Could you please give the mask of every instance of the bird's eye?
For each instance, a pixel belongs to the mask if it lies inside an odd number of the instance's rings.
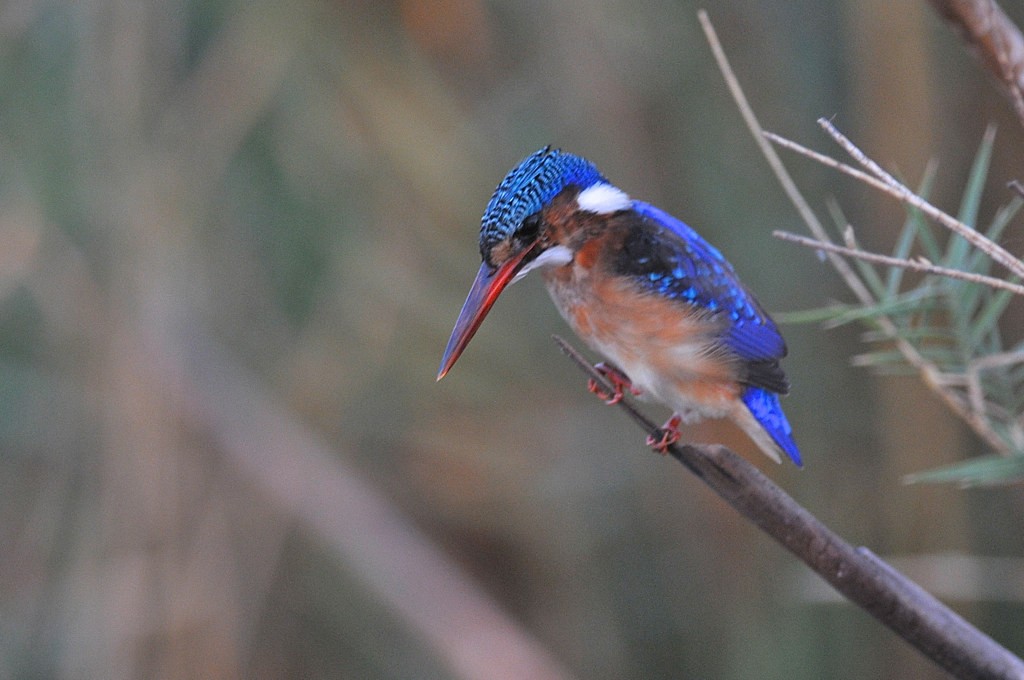
[[[524,245],[531,243],[537,239],[540,230],[541,218],[538,212],[524,219],[519,228],[515,232],[514,237],[518,242]]]

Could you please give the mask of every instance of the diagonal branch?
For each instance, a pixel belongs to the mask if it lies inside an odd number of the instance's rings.
[[[736,76],[733,71],[715,30],[706,11],[699,10],[698,17],[718,66],[747,126],[766,161],[790,200],[814,236],[823,241],[828,241],[827,231],[814,212],[791,176],[772,145],[768,143],[767,136],[748,101]],[[837,255],[829,255],[830,262],[852,291],[863,301],[872,300],[872,296],[846,261]]]
[[[948,229],[959,235],[1014,274],[1024,278],[1024,262],[974,229],[932,205],[887,173],[827,120],[823,118],[817,121],[837,143],[870,172],[865,172],[773,133],[764,131],[764,137],[776,144],[805,156],[827,167],[831,167],[883,192],[920,211]]]
[[[669,446],[669,454],[685,466],[738,512],[805,563],[839,592],[887,626],[945,670],[960,678],[1024,678],[1024,662],[980,631],[864,547],[855,548],[831,530],[745,459],[720,445],[676,445]],[[589,377],[605,387],[611,388],[592,364],[562,338],[554,336],[556,343]],[[617,402],[648,434],[655,434],[657,427],[631,404],[627,398]]]

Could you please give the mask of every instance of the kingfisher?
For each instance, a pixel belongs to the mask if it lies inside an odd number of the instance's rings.
[[[528,156],[499,183],[482,216],[479,245],[482,262],[443,354],[437,379],[443,378],[459,358],[504,288],[538,270],[556,307],[573,330],[590,348],[607,359],[597,367],[615,389],[608,395],[591,380],[590,389],[614,404],[627,392],[663,403],[674,411],[657,436],[648,436],[648,444],[663,453],[680,438],[680,425],[710,418],[728,418],[737,424],[764,453],[779,463],[783,454],[800,467],[801,457],[778,397],[789,392],[789,383],[779,363],[788,351],[777,326],[719,251],[686,224],[653,205],[634,199],[608,181],[590,160],[548,146]]]

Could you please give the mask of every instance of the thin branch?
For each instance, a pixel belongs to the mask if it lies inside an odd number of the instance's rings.
[[[552,335],[552,338],[562,351],[607,394],[615,393],[615,389],[606,376],[597,370],[583,355],[564,339],[557,335]],[[649,435],[656,439],[660,438],[659,433],[660,428],[635,407],[630,401],[621,400],[616,403]],[[700,470],[690,465],[688,461],[680,459],[681,463],[697,476],[702,477]]]
[[[1024,278],[1024,262],[968,225],[956,219],[929,203],[897,180],[873,161],[825,118],[820,118],[818,122],[840,146],[871,173],[889,187],[886,192],[907,204],[919,210],[960,236],[1018,277]]]
[[[994,0],[930,0],[938,13],[952,25],[971,49],[1001,83],[1010,98],[1019,121],[1024,125],[1024,39],[1019,29]]]
[[[764,131],[763,135],[767,139],[780,146],[786,148],[811,159],[827,167],[837,170],[877,189],[898,197],[887,183],[863,171],[786,138],[769,131]]]
[[[815,237],[823,241],[829,241],[827,232],[789,174],[775,150],[766,140],[766,134],[749,104],[728,60],[706,11],[699,10],[698,17],[720,70],[743,118],[767,162],[799,214]],[[830,262],[846,283],[862,301],[873,301],[872,296],[846,261],[837,256],[830,256]]]
[[[993,354],[974,359],[970,362],[970,366],[975,370],[979,371],[986,371],[1020,363],[1024,363],[1024,350],[1015,350],[997,354]]]
[[[919,210],[944,226],[958,234],[1016,275],[1024,279],[1024,263],[1013,255],[971,227],[956,219],[924,200],[881,168],[828,121],[822,117],[818,122],[851,156],[869,170],[870,174],[803,146],[796,142],[767,131],[763,135],[773,142],[807,157],[821,164],[849,175]]]
[[[980,284],[993,288],[1007,290],[1015,294],[1024,296],[1024,285],[1016,284],[1002,279],[935,265],[923,258],[907,259],[877,254],[857,248],[849,248],[787,232],[777,230],[772,233],[774,237],[817,250],[821,250],[886,266],[895,267],[957,279]]]
[[[839,592],[869,613],[947,671],[961,678],[1024,678],[1024,662],[980,631],[864,547],[856,548],[832,531],[746,460],[721,445],[675,445],[669,447],[669,454],[690,470],[738,512],[806,564]],[[589,377],[603,384],[603,376],[566,341],[556,336],[555,341]],[[657,427],[625,398],[617,403],[650,435]]]

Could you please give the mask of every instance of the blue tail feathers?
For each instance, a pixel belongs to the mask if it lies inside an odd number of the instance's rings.
[[[742,395],[742,400],[756,420],[781,450],[785,452],[798,467],[802,467],[802,460],[796,444],[792,437],[792,429],[781,407],[778,395],[760,388],[748,387]]]

